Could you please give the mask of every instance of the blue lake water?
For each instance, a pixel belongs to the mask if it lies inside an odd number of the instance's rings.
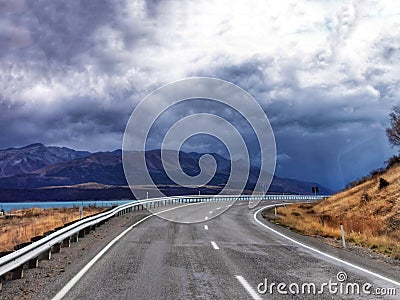
[[[114,205],[121,205],[127,203],[135,201],[133,200],[108,200],[106,201],[77,201],[55,202],[29,202],[7,203],[0,203],[0,210],[3,209],[7,212],[18,209],[31,208],[35,207],[44,208],[52,208],[77,207],[81,206],[86,207],[94,205],[100,207],[110,207]]]

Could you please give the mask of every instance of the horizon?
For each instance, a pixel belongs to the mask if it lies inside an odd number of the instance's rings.
[[[90,154],[103,153],[110,153],[118,151],[123,151],[121,148],[110,150],[89,151],[84,149],[76,149],[65,146],[59,145],[47,145],[41,142],[34,143],[22,146],[16,146],[4,149],[0,149],[0,151],[4,151],[14,149],[21,149],[36,145],[41,145],[47,147],[51,147],[66,148],[71,150],[78,151],[89,152]],[[302,180],[302,178],[283,177],[276,174],[273,175],[284,179],[293,180],[297,180],[310,183],[314,183],[319,185],[329,190],[333,193],[337,193],[344,189],[345,187],[336,190],[322,184],[314,180],[308,181]],[[231,161],[229,157],[224,156],[214,152],[195,152],[197,151],[188,152],[183,150],[167,149],[162,149],[165,151],[177,151],[189,154],[193,153],[198,154],[212,154],[219,155],[225,159]],[[146,149],[145,152],[152,151],[162,151],[158,148],[156,149]],[[374,170],[369,170],[371,171],[359,177],[354,179],[360,179],[368,174]],[[346,185],[350,183],[352,181],[348,181]],[[133,152],[140,151],[138,150],[133,150]],[[384,166],[385,162],[379,168]],[[256,165],[253,166],[257,167]]]

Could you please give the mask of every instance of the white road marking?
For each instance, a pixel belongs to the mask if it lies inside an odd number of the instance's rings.
[[[52,300],[61,300],[72,288],[83,276],[108,250],[110,248],[119,240],[124,236],[131,230],[136,226],[153,216],[169,211],[190,205],[194,205],[201,204],[201,202],[196,203],[192,203],[180,206],[167,209],[150,215],[145,217],[129,227],[116,237],[108,244],[90,261],[54,296]]]
[[[247,291],[250,295],[251,295],[252,299],[257,300],[261,300],[262,298],[260,296],[250,285],[243,277],[239,275],[235,275],[235,276],[237,279]]]
[[[204,225],[204,229],[207,230],[208,230],[208,225]]]
[[[217,244],[213,241],[211,241],[211,244],[215,250],[219,250],[219,248]]]
[[[208,220],[208,216],[207,217],[206,215],[205,220]]]
[[[209,214],[212,214],[213,212],[214,211],[209,211]]]
[[[348,266],[366,273],[393,284],[400,286],[400,282],[391,279],[361,267],[353,264],[344,260],[338,258],[334,256],[330,255],[312,247],[306,245],[283,234],[276,230],[269,227],[257,219],[257,214],[263,210],[272,207],[276,206],[274,205],[270,205],[263,207],[256,211],[253,216],[254,220],[259,224],[267,229],[280,236],[302,247],[317,253],[324,256]],[[293,204],[291,203],[284,203],[287,204]]]
[[[219,207],[215,209],[219,210],[222,209],[220,208],[222,207]]]

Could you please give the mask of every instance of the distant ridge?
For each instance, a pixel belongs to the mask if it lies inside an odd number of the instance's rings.
[[[54,192],[57,188],[68,188],[69,192],[73,189],[86,191],[84,196],[90,198],[88,191],[92,188],[97,190],[96,196],[101,189],[123,188],[127,186],[122,164],[121,149],[110,152],[99,152],[93,153],[86,151],[77,151],[66,147],[46,146],[40,143],[36,143],[20,148],[11,148],[0,151],[0,200],[14,201],[12,190],[26,190],[18,194],[29,198],[28,190],[34,191],[39,197],[46,189],[50,189]],[[149,171],[154,181],[159,185],[176,193],[180,193],[184,190],[178,191],[179,187],[169,179],[163,167],[160,150],[150,150],[145,153]],[[275,176],[268,192],[283,193],[292,193],[311,194],[311,186],[319,186],[321,194],[331,194],[329,190],[315,183],[305,182]],[[217,162],[217,170],[215,175],[209,183],[210,193],[225,186],[230,174],[230,160],[211,152]],[[183,170],[190,175],[196,175],[200,171],[198,161],[202,154],[179,152],[180,163]],[[255,167],[251,167],[246,189],[251,190],[258,179],[259,169]],[[173,165],[169,161],[174,155],[171,149],[171,153],[164,158],[166,169]],[[185,189],[185,193],[198,193]],[[123,197],[127,196],[127,192],[123,192]],[[145,183],[137,182],[138,186]],[[4,195],[6,189],[8,197]],[[142,154],[137,153],[137,158]],[[118,194],[113,198],[118,198]]]
[[[53,164],[72,160],[90,155],[91,153],[87,151],[78,151],[64,147],[46,146],[40,143],[36,143],[19,148],[9,148],[4,150],[0,150],[0,177],[6,177],[28,173]]]

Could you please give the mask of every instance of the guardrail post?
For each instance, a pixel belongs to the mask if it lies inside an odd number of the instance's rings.
[[[40,236],[36,236],[31,238],[31,242],[35,242],[39,240],[45,236],[42,235]]]
[[[42,253],[40,254],[39,259],[42,260],[49,260],[51,259],[52,247],[51,248],[46,250]]]
[[[67,237],[69,238],[64,239],[62,243],[62,247],[66,247],[69,248],[71,244],[71,237]]]
[[[83,229],[78,232],[78,236],[79,238],[83,238],[85,235],[84,229]]]
[[[54,231],[55,230],[51,230],[46,232],[42,235],[47,236],[53,233]]]
[[[14,252],[15,251],[3,251],[5,252],[0,252],[0,257],[1,257],[5,256]]]
[[[72,235],[71,238],[71,242],[78,242],[79,241],[79,237],[78,233],[76,233]]]
[[[39,265],[39,260],[37,256],[36,258],[34,258],[28,261],[27,266],[27,267],[31,269],[33,268],[37,268]]]
[[[59,242],[61,243],[55,243],[51,249],[51,252],[54,253],[60,253],[61,249],[61,244],[63,243]]]
[[[18,267],[11,271],[10,270],[11,274],[11,280],[20,279],[22,279],[24,275],[24,266],[22,265]]]
[[[14,246],[14,250],[18,250],[30,244],[31,244],[31,242],[28,242],[24,243]]]
[[[342,240],[342,244],[345,249],[346,247],[346,245],[344,231],[343,224],[341,221],[340,225]]]

